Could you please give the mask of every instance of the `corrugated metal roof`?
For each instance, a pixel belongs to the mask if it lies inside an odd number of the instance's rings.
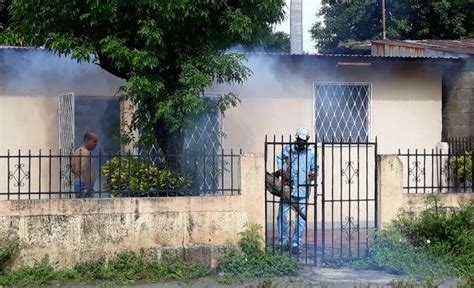
[[[461,57],[453,57],[441,56],[437,57],[431,56],[390,56],[368,55],[339,54],[332,54],[310,53],[305,53],[297,54],[293,53],[273,52],[244,52],[245,54],[250,55],[262,55],[285,56],[292,56],[290,57],[299,56],[307,56],[325,58],[354,58],[352,59],[360,58],[385,60],[397,60],[395,59],[404,60],[461,60]],[[39,49],[43,50],[44,48],[27,47],[15,46],[1,46],[0,44],[0,49],[21,49],[28,50]]]
[[[38,49],[45,49],[42,47],[30,47],[16,46],[0,45],[0,49],[15,49],[13,50],[19,49],[23,50]]]
[[[474,54],[474,39],[464,39],[460,40],[376,40],[372,41],[373,44],[377,44],[397,46],[401,46],[413,48],[418,48],[435,50],[451,52],[467,54]]]
[[[304,53],[300,54],[290,53],[283,53],[277,52],[279,53],[269,52],[243,52],[247,55],[265,55],[288,56],[305,56],[318,57],[325,58],[323,57],[332,58],[357,58],[380,59],[398,59],[402,60],[406,59],[407,60],[411,59],[426,60],[459,60],[464,59],[460,57],[436,56],[392,56],[370,55],[365,55],[343,54],[332,54],[310,53]]]

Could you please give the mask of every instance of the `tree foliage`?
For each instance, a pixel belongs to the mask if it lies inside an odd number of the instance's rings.
[[[6,28],[9,21],[9,9],[10,1],[8,0],[0,0],[0,32],[3,32]]]
[[[386,9],[387,39],[409,39],[413,40],[426,39],[454,39],[474,37],[474,1],[470,0],[386,0]],[[368,0],[346,1],[324,0],[319,15],[324,17],[324,24],[320,22],[315,23],[311,29],[312,37],[318,43],[317,47],[324,51],[336,48],[339,44],[356,41],[375,39],[382,39],[382,14],[381,0]]]
[[[109,72],[127,81],[122,88],[124,97],[132,101],[135,108],[130,128],[142,131],[142,143],[149,144],[156,140],[164,152],[179,152],[180,133],[185,127],[189,116],[202,110],[202,93],[213,83],[242,83],[250,74],[250,70],[242,64],[243,55],[224,52],[227,48],[236,43],[251,43],[272,24],[282,20],[284,0],[229,1],[225,0],[109,0],[105,1],[89,0],[72,1],[52,0],[5,0],[10,2],[8,25],[1,38],[4,43],[44,47],[57,53],[69,55],[76,60],[96,63]],[[237,104],[235,95],[227,94],[220,104],[225,108]]]
[[[278,31],[273,33],[271,27],[266,27],[268,28],[262,30],[262,31],[255,39],[252,43],[246,44],[244,48],[248,51],[257,52],[263,52],[286,53],[290,53],[290,36],[286,33]]]

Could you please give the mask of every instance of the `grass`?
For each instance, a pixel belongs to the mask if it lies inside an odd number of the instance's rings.
[[[218,268],[219,276],[218,281],[221,283],[231,283],[236,280],[243,280],[253,278],[264,278],[288,276],[294,276],[298,274],[299,267],[295,260],[290,258],[286,254],[282,254],[264,250],[263,245],[264,241],[261,235],[262,226],[255,224],[247,224],[245,230],[240,233],[241,238],[240,245],[240,251],[236,250],[231,250],[220,260]]]
[[[131,252],[125,252],[110,260],[100,259],[95,261],[80,263],[75,266],[74,269],[55,269],[50,265],[47,256],[41,261],[32,266],[25,266],[15,270],[9,271],[4,271],[0,276],[0,286],[9,287],[22,287],[43,285],[81,283],[94,283],[96,282],[107,283],[114,285],[125,285],[131,282],[140,281],[152,281],[175,280],[185,281],[190,279],[194,279],[206,276],[212,275],[216,272],[208,266],[200,264],[186,263],[176,256],[162,261],[146,260],[142,254]]]

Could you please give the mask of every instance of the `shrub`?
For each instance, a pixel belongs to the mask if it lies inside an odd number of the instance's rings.
[[[298,266],[296,262],[285,254],[282,254],[264,250],[263,245],[263,240],[261,233],[262,227],[257,224],[246,224],[244,232],[239,233],[241,237],[240,245],[241,251],[232,249],[219,261],[218,271],[225,276],[229,276],[241,278],[264,277],[274,277],[281,276],[296,275],[298,271]]]
[[[449,162],[449,167],[454,170],[454,178],[461,183],[472,182],[474,170],[473,169],[473,156],[472,152],[465,152],[464,155],[450,157]]]
[[[159,168],[145,160],[135,158],[131,156],[124,156],[122,157],[115,157],[105,163],[102,168],[102,172],[106,178],[104,188],[111,191],[113,197],[119,197],[124,195],[129,196],[155,196],[172,191],[182,190],[188,188],[190,184],[187,178],[169,169]]]

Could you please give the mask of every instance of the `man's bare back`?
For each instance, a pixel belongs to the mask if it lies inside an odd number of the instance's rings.
[[[84,143],[80,147],[75,150],[73,154],[72,167],[72,171],[75,176],[76,180],[74,186],[77,198],[88,197],[83,195],[90,195],[93,191],[94,186],[95,182],[95,174],[93,170],[93,163],[91,153],[95,148],[98,141],[97,134],[89,132],[84,135]]]
[[[87,190],[92,190],[95,182],[95,174],[92,168],[92,160],[90,156],[91,152],[82,145],[74,151],[73,157],[72,170],[77,179],[81,181],[85,185]]]

